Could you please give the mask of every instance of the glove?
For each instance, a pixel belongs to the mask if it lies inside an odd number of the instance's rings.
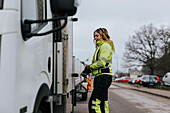
[[[87,77],[87,75],[91,72],[90,67],[90,65],[87,65],[81,74],[81,76],[85,77],[86,79]]]
[[[87,65],[84,70],[84,73],[85,71],[88,75],[91,71],[90,68],[90,65]]]

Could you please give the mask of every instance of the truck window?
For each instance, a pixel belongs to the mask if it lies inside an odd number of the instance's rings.
[[[22,0],[22,21],[23,23],[25,19],[35,20],[39,20],[46,19],[46,0]],[[32,31],[36,32],[34,31],[39,31],[44,25],[46,23],[40,23],[36,24],[32,24],[31,27],[31,33]]]
[[[4,8],[3,7],[3,0],[0,0],[0,9]]]

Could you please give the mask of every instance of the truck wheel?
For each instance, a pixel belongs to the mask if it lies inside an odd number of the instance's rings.
[[[87,99],[87,93],[89,92],[84,92],[86,93],[82,93],[82,101],[86,101]]]
[[[42,102],[39,107],[38,112],[39,113],[50,113],[50,104],[46,102]]]

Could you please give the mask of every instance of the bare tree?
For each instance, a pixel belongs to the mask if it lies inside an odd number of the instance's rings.
[[[135,34],[129,38],[128,42],[126,42],[125,48],[126,52],[124,54],[124,60],[125,62],[124,67],[139,66],[147,66],[149,68],[150,72],[150,74],[154,74],[154,69],[156,61],[156,58],[158,58],[159,54],[158,50],[159,46],[159,42],[158,29],[151,24],[147,25],[149,26],[144,26],[139,29],[139,31],[135,32]]]
[[[165,26],[162,26],[160,30],[159,28],[158,36],[160,37],[160,48],[161,52],[160,50],[160,55],[162,55],[162,56],[167,54],[170,53],[170,28],[169,27],[165,28]]]
[[[159,46],[160,50],[159,54],[160,58],[158,59],[157,59],[155,67],[157,75],[158,74],[165,74],[165,73],[170,71],[170,28],[168,27],[162,26],[159,30],[158,34],[160,38],[160,44]]]

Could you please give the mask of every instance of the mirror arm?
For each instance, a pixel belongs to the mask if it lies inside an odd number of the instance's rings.
[[[62,17],[51,18],[53,19],[39,20],[26,20],[25,19],[24,24],[26,24],[30,26],[31,24],[38,23],[47,22],[51,21],[55,21],[63,19],[65,20],[63,25],[55,28],[46,32],[42,33],[28,33],[24,35],[26,36],[24,37],[29,38],[33,36],[41,36],[49,34],[55,32],[64,28],[67,24],[67,15],[66,15]]]
[[[57,17],[49,19],[41,20],[29,20],[27,18],[24,22],[24,24],[31,24],[40,23],[52,21],[55,21],[67,18],[67,16],[63,16],[61,17]]]

